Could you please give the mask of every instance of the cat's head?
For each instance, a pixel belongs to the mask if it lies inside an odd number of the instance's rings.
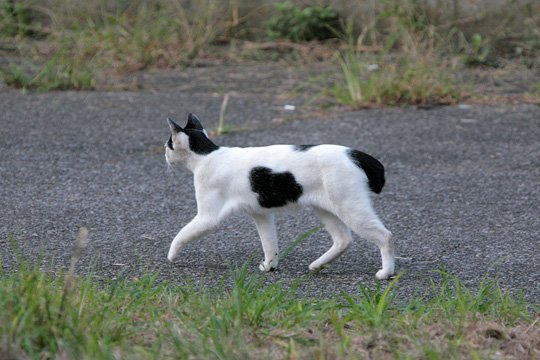
[[[189,113],[187,123],[183,128],[171,119],[167,118],[171,133],[169,138],[165,145],[166,151],[166,160],[171,165],[179,163],[185,164],[188,159],[197,156],[202,156],[207,155],[220,148],[208,138],[208,134],[195,114]]]

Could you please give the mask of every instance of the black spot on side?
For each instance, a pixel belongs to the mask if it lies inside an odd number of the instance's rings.
[[[249,175],[250,179],[250,183],[252,191],[258,194],[258,201],[261,206],[265,208],[281,207],[290,202],[297,202],[303,192],[302,186],[298,183],[296,181],[292,173],[288,172],[273,172],[270,168],[264,167],[256,167],[251,170]]]
[[[173,148],[172,135],[173,134],[171,134],[166,144],[166,145],[169,149],[174,150]]]
[[[380,193],[385,183],[384,167],[378,160],[367,154],[357,150],[349,149],[348,154],[352,161],[366,173],[368,179],[368,183],[371,190],[375,193]]]
[[[213,143],[202,131],[196,130],[188,130],[184,129],[184,132],[188,135],[189,139],[189,144],[190,150],[197,154],[202,155],[206,155],[214,151],[219,149],[219,146]]]
[[[314,147],[318,145],[294,145],[294,149],[295,151],[304,152]]]

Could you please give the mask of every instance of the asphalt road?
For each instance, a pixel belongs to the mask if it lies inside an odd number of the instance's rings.
[[[68,266],[73,242],[81,225],[90,229],[89,244],[79,264],[79,272],[104,277],[138,277],[148,271],[175,283],[210,287],[247,260],[255,272],[263,253],[253,223],[245,216],[233,217],[213,234],[189,245],[172,265],[165,259],[171,239],[196,213],[192,179],[188,170],[168,171],[162,149],[168,135],[165,118],[170,115],[184,122],[187,112],[196,112],[208,129],[216,128],[221,97],[203,89],[191,92],[173,86],[165,91],[119,92],[71,92],[24,94],[18,91],[0,91],[0,252],[3,269],[11,272],[15,262],[12,238],[24,255],[32,259],[42,258],[43,267],[57,270]],[[499,277],[502,287],[513,292],[523,290],[526,300],[540,301],[540,108],[531,105],[497,106],[443,107],[430,110],[395,109],[336,112],[282,122],[298,113],[282,110],[285,104],[296,101],[285,96],[245,91],[231,97],[226,122],[243,130],[214,139],[222,146],[255,146],[282,143],[303,144],[336,143],[360,149],[380,159],[387,169],[387,182],[382,194],[374,197],[374,205],[387,227],[394,233],[397,243],[397,271],[407,271],[397,286],[399,298],[429,293],[431,280],[439,282],[441,267],[473,287],[487,277]],[[303,296],[330,296],[339,294],[339,289],[358,294],[358,286],[373,286],[380,259],[377,248],[357,237],[352,247],[329,268],[300,281],[298,293]],[[283,259],[277,271],[263,275],[268,282],[282,281],[286,284],[308,273],[308,265],[330,246],[329,236],[323,231],[312,236]],[[320,224],[311,211],[277,217],[281,249],[286,249],[296,237]]]

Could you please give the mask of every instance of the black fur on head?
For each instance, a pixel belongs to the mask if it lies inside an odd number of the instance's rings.
[[[206,155],[220,148],[209,139],[200,121],[196,115],[192,113],[189,113],[186,126],[183,128],[171,119],[167,118],[172,135],[177,134],[181,132],[189,137],[189,147],[192,152],[201,155]],[[173,147],[171,136],[170,147],[168,142],[167,144],[172,151]]]
[[[191,113],[189,113],[188,116],[187,125],[186,123],[185,129],[197,130],[202,131],[203,129],[203,127],[199,119],[195,114]]]
[[[172,133],[185,132],[187,130],[204,131],[202,124],[199,119],[195,114],[189,112],[188,116],[187,123],[184,128],[183,128],[170,118],[167,118],[168,123]]]

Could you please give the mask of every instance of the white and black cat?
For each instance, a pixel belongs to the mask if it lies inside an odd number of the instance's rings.
[[[273,214],[283,209],[292,209],[300,207],[310,207],[320,219],[333,239],[332,247],[308,266],[310,270],[316,270],[333,261],[345,251],[352,241],[351,229],[360,236],[376,244],[380,249],[382,260],[382,269],[375,274],[378,279],[388,279],[394,272],[394,248],[391,232],[386,229],[372,208],[369,191],[380,194],[385,182],[384,167],[378,160],[360,151],[337,145],[278,145],[242,148],[234,147],[220,147],[211,141],[198,118],[193,114],[189,114],[187,125],[183,128],[168,118],[171,135],[166,145],[166,160],[169,165],[183,165],[193,172],[198,214],[174,237],[167,257],[171,262],[185,244],[206,234],[234,212],[244,212],[253,217],[261,240],[265,259],[259,266],[262,271],[274,270],[278,264],[278,243]]]

